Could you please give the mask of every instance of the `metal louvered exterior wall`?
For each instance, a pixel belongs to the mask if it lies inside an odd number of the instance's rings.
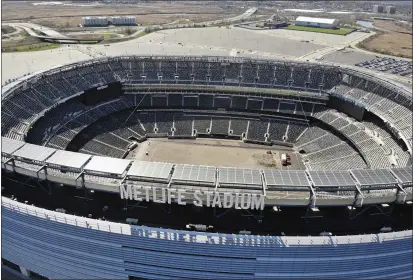
[[[131,276],[153,279],[298,279],[341,279],[357,279],[412,278],[412,231],[353,236],[313,237],[286,237],[248,236],[190,232],[128,225],[90,219],[50,211],[2,198],[2,257],[27,269],[52,279],[97,279],[101,278],[126,279]]]

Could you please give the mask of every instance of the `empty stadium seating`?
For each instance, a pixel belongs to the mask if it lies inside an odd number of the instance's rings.
[[[357,152],[345,141],[325,130],[308,124],[318,120],[340,133],[359,150],[370,167],[376,168],[407,165],[409,156],[404,145],[412,146],[411,99],[375,81],[371,81],[356,75],[344,75],[335,69],[312,66],[299,66],[278,62],[218,63],[203,60],[185,61],[171,61],[159,58],[150,59],[128,58],[112,58],[103,61],[76,65],[62,71],[43,75],[36,80],[16,89],[13,93],[3,98],[2,127],[3,135],[16,139],[23,139],[28,128],[26,141],[65,150],[79,132],[91,137],[83,148],[96,155],[98,147],[104,146],[114,150],[110,155],[119,156],[124,151],[132,139],[143,139],[149,135],[162,135],[172,137],[193,137],[195,130],[198,135],[206,134],[245,137],[244,139],[262,142],[287,142],[306,152],[305,156],[311,168],[324,168],[321,159],[333,166],[350,166],[350,156]],[[356,121],[344,114],[304,99],[286,99],[277,95],[253,96],[194,92],[187,94],[176,92],[174,94],[126,91],[126,94],[115,100],[95,105],[84,105],[78,97],[69,98],[93,86],[107,84],[118,80],[130,83],[163,84],[226,85],[285,88],[313,91],[321,91],[350,100],[367,108],[376,115],[389,121],[392,129],[387,129],[381,120]],[[246,110],[257,111],[262,109],[267,113],[298,118],[294,120],[273,119],[267,115],[259,120],[260,116],[247,114],[238,116],[209,112],[203,114],[182,112],[182,108]],[[364,168],[365,163],[356,156],[353,165]],[[168,107],[176,111],[160,110],[155,109]],[[343,160],[332,159],[334,152]],[[396,140],[398,132],[404,139]],[[399,141],[405,141],[401,146]]]
[[[228,135],[229,131],[229,118],[217,118],[213,117],[212,119],[211,134],[215,134]]]
[[[268,120],[250,120],[249,123],[247,131],[247,139],[256,141],[265,142],[268,128]]]
[[[173,135],[176,136],[180,135],[181,136],[192,136],[193,134],[193,117],[188,117],[181,113],[177,112],[175,113],[174,114],[174,130]]]

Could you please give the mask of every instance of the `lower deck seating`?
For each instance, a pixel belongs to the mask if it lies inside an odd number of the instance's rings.
[[[211,117],[207,116],[195,116],[194,119],[194,128],[197,132],[199,135],[199,133],[203,134],[210,133],[211,125]]]
[[[215,134],[228,135],[229,131],[229,118],[219,118],[213,117],[212,119],[211,134]]]
[[[159,134],[167,134],[171,135],[172,134],[173,120],[173,113],[169,112],[156,112],[155,116],[156,124],[156,133]]]
[[[244,119],[240,119],[232,118],[230,120],[230,131],[232,135],[241,136],[246,133],[248,125],[248,120]]]
[[[293,122],[289,122],[288,127],[286,138],[286,141],[291,143],[295,143],[297,139],[308,127],[308,125],[306,124]]]
[[[266,140],[266,136],[268,128],[268,120],[250,120],[249,123],[247,133],[247,139],[250,140],[258,141],[263,142]]]
[[[395,166],[405,166],[409,160],[409,155],[393,136],[390,130],[380,121],[367,119],[360,122],[353,119],[344,114],[320,105],[311,106],[313,116],[309,121],[316,119],[329,125],[311,124],[277,116],[257,115],[242,115],[238,112],[190,111],[180,111],[173,109],[160,111],[136,108],[136,96],[128,95],[112,101],[92,106],[86,106],[77,98],[65,102],[45,114],[34,126],[28,136],[29,142],[66,150],[80,132],[82,145],[76,146],[79,150],[94,154],[100,154],[120,157],[135,138],[141,141],[146,137],[159,135],[191,137],[204,134],[242,137],[247,140],[271,143],[286,142],[293,144],[296,150],[302,152],[307,165],[313,169],[332,169],[354,165],[358,168],[364,168],[368,165],[373,168],[385,168]],[[3,116],[6,121],[19,127],[19,122],[4,111]],[[19,139],[24,135],[17,130],[10,130],[14,139]],[[291,110],[294,105],[283,103],[284,110],[291,105]],[[341,134],[331,132],[332,128]],[[19,128],[24,131],[23,123]]]
[[[86,153],[96,155],[106,156],[118,158],[122,157],[124,153],[124,151],[106,144],[100,142],[94,139],[92,139],[92,140],[86,143],[79,151],[83,153]]]
[[[277,141],[281,142],[284,141],[285,137],[284,138],[287,129],[288,123],[289,122],[276,120],[272,120],[270,121],[269,132],[269,137],[271,141]]]
[[[174,130],[173,135],[176,136],[192,136],[193,132],[193,117],[191,116],[186,116],[182,113],[176,112],[178,113],[174,113]]]

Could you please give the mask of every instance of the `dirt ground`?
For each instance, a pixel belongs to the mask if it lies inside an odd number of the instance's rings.
[[[33,5],[34,2],[17,2],[2,2],[2,21],[24,20],[54,28],[65,28],[77,26],[81,23],[81,16],[100,16],[123,15],[136,15],[138,24],[158,24],[169,23],[176,20],[183,19],[188,19],[194,22],[200,22],[225,18],[235,16],[243,12],[242,9],[220,7],[216,4],[200,5],[190,4],[182,2],[178,3],[167,3],[163,2],[132,4],[106,4],[100,3],[94,6],[44,5]],[[76,4],[76,2],[63,2],[66,4]]]
[[[408,58],[412,58],[412,35],[393,32],[385,32],[377,36],[373,36],[368,39],[364,42],[362,42],[362,46],[366,49],[371,51],[389,55],[398,56]]]
[[[374,23],[375,26],[391,31],[403,33],[407,33],[405,32],[412,34],[412,31],[397,25],[392,21],[382,20],[375,20]]]
[[[412,32],[396,25],[392,22],[388,21],[375,21],[374,24],[379,27],[390,31],[378,31],[377,34],[360,43],[360,47],[367,49],[367,50],[384,54],[408,58],[412,58],[412,34],[404,33],[399,32]]]
[[[235,140],[207,139],[185,140],[158,138],[154,138],[139,144],[133,152],[128,155],[128,158],[148,161],[187,164],[249,168],[276,169],[303,169],[304,167],[302,162],[295,154],[291,148],[278,146],[265,146],[245,143]],[[287,167],[281,166],[280,161],[281,154],[286,152],[290,154],[292,164]],[[271,150],[271,154],[267,153]]]

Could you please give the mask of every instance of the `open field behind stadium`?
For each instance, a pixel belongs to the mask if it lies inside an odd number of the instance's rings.
[[[367,50],[370,51],[383,54],[390,55],[407,58],[412,58],[412,36],[411,31],[405,29],[398,26],[393,22],[383,21],[375,21],[374,24],[379,27],[387,31],[380,31],[375,35],[360,43],[358,46]]]
[[[304,169],[303,163],[291,148],[279,146],[266,146],[244,143],[241,141],[221,139],[199,139],[194,140],[154,138],[138,144],[138,147],[128,155],[128,158],[147,161],[160,162],[167,162],[181,164],[190,164],[216,166],[249,168],[294,169]],[[290,153],[292,165],[286,167],[282,166],[280,162],[281,153]],[[271,154],[266,153],[271,150]]]
[[[227,9],[222,8],[217,5],[196,5],[177,3],[170,3],[166,6],[163,2],[155,3],[123,4],[118,3],[114,4],[65,2],[64,4],[56,5],[51,4],[47,5],[36,5],[32,2],[20,1],[6,2],[2,3],[2,21],[19,20],[32,20],[34,23],[43,24],[50,27],[65,27],[76,26],[81,23],[81,16],[130,15],[137,15],[137,23],[142,24],[159,24],[181,19],[184,17],[196,22],[220,19],[235,16],[241,13],[243,9],[239,9],[235,8]]]

